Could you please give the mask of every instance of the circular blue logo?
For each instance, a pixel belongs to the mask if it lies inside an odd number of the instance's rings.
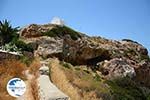
[[[14,97],[18,97],[24,94],[26,90],[26,85],[24,81],[19,78],[14,78],[10,80],[9,81],[7,84],[7,90],[10,95]]]

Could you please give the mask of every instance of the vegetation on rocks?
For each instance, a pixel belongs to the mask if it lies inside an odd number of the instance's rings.
[[[106,83],[112,88],[110,88],[112,92],[113,98],[116,100],[150,100],[150,90],[149,92],[145,91],[143,91],[141,86],[136,83],[136,82],[131,79],[127,77],[123,77],[125,78],[120,78],[113,80],[107,80]]]
[[[51,74],[52,80],[58,87],[66,92],[71,97],[81,99],[79,95],[83,96],[88,94],[93,93],[91,99],[92,100],[94,95],[99,99],[108,100],[149,100],[149,93],[142,90],[144,86],[148,91],[150,90],[147,84],[149,84],[148,78],[150,73],[148,63],[142,63],[145,61],[149,62],[149,58],[147,49],[137,42],[128,39],[124,39],[121,41],[111,40],[100,37],[89,37],[73,30],[66,26],[63,26],[48,24],[44,25],[36,25],[25,28],[22,34],[27,34],[22,36],[28,39],[33,36],[37,39],[41,39],[38,37],[45,37],[44,42],[40,41],[38,50],[35,52],[42,58],[44,54],[49,55],[44,59],[56,57],[63,63],[57,64],[59,65],[53,64],[58,67],[52,68],[52,72]],[[74,94],[69,93],[69,88],[67,91],[63,86],[66,84],[72,88],[76,90],[71,90]],[[139,80],[134,81],[136,76]],[[65,84],[58,80],[62,79]],[[33,40],[32,40],[33,43],[38,42]],[[147,73],[148,74],[140,75],[143,73]],[[141,78],[146,75],[145,79]],[[118,80],[114,80],[117,76]],[[142,85],[138,83],[145,83]],[[62,40],[63,41],[59,41],[59,39]],[[123,78],[128,77],[130,78]],[[141,82],[146,81],[147,82]],[[72,100],[78,100],[74,99]]]
[[[61,37],[65,35],[70,35],[70,37],[74,40],[76,40],[82,36],[77,32],[70,28],[66,26],[57,26],[43,33],[43,35],[49,36],[52,37],[58,37],[56,36]]]
[[[140,58],[140,60],[145,60],[150,61],[150,56],[148,55],[141,55]]]
[[[50,76],[53,82],[68,95],[71,97],[71,100],[122,100],[150,100],[150,79],[149,81],[150,73],[150,58],[148,55],[148,50],[140,44],[134,41],[127,39],[120,41],[111,40],[100,37],[89,37],[66,26],[62,26],[51,24],[42,25],[32,24],[27,27],[20,30],[17,28],[13,28],[7,20],[3,20],[5,21],[0,21],[0,41],[1,51],[13,52],[17,52],[21,54],[20,59],[14,61],[1,61],[0,66],[0,80],[5,79],[0,85],[0,92],[4,90],[4,85],[11,77],[20,75],[21,78],[22,76],[21,72],[28,67],[32,73],[36,72],[39,68],[37,63],[41,63],[38,59],[33,65],[34,58],[50,61],[51,72]],[[7,74],[8,72],[8,78],[6,78]],[[2,52],[0,56],[3,56]],[[0,93],[0,98],[2,97]],[[58,58],[57,60],[54,58]]]
[[[24,42],[20,40],[19,39],[19,33],[18,35],[19,30],[18,27],[14,28],[11,26],[9,21],[5,20],[4,21],[0,21],[0,38],[1,46],[5,47],[3,48],[10,51],[17,51],[15,52],[20,51],[26,51],[33,52],[33,48],[29,45],[28,45]]]
[[[14,43],[18,49],[19,48],[22,52],[23,51],[33,52],[33,50],[32,46],[27,44],[24,42],[20,40],[15,41]]]
[[[86,69],[86,67],[80,66],[74,66],[70,64],[63,62],[65,63],[60,63],[65,67],[61,67],[61,68],[64,72],[69,81],[70,82],[75,86],[73,87],[77,87],[83,91],[89,92],[94,91],[98,98],[99,96],[101,97],[105,100],[150,100],[150,92],[149,90],[145,91],[142,86],[137,83],[132,79],[129,77],[118,78],[111,80],[106,80],[102,78],[101,77],[100,75],[93,71],[89,69]],[[107,98],[105,97],[108,96]]]
[[[19,39],[19,33],[18,35],[19,30],[18,27],[14,28],[10,25],[9,21],[5,20],[4,21],[0,21],[0,36],[1,50],[9,52],[15,52],[15,54],[19,54],[20,56],[20,60],[26,64],[28,65],[32,62],[32,58],[27,55],[24,55],[24,51],[31,52],[33,53],[33,50],[32,46],[31,46],[20,40]]]
[[[73,100],[101,100],[101,98],[111,98],[110,97],[109,87],[105,84],[103,79],[101,79],[99,75],[94,72],[86,67],[87,66],[74,66],[70,64],[69,63],[70,67],[71,68],[67,68],[62,65],[66,62],[61,62],[61,63],[57,60],[56,59],[52,59],[50,62],[51,75],[50,75],[53,82],[62,90],[64,90],[67,95]],[[110,99],[106,99],[108,100]],[[67,88],[68,87],[70,88]]]

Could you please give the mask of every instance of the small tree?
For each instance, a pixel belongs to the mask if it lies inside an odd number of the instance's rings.
[[[0,21],[0,44],[3,45],[10,42],[14,40],[17,40],[19,36],[17,33],[18,31],[18,27],[14,28],[12,28],[12,27],[9,22],[10,21],[5,20],[4,21]]]

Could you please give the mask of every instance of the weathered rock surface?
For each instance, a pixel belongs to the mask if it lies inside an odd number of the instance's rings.
[[[127,76],[132,78],[136,76],[136,73],[134,68],[136,67],[135,65],[131,64],[132,61],[120,58],[115,58],[113,59],[109,60],[111,61],[105,61],[100,63],[99,65],[99,69],[105,77],[106,76],[108,77],[106,78],[112,79],[117,78],[121,78],[122,76],[122,78]]]
[[[29,38],[42,36],[42,33],[47,31],[53,28],[55,25],[50,24],[42,25],[32,24],[26,27],[21,30],[20,35],[22,37]]]
[[[148,58],[148,53],[147,49],[140,44],[136,42],[131,40],[125,39],[122,41],[109,40],[104,38],[98,37],[89,37],[81,33],[80,33],[73,31],[69,31],[72,29],[68,28],[63,29],[63,28],[53,24],[49,24],[41,25],[32,24],[20,31],[21,37],[25,37],[25,41],[26,41],[32,45],[35,51],[35,55],[39,55],[40,56],[44,55],[45,56],[49,55],[54,54],[54,56],[59,53],[63,54],[63,59],[70,62],[70,61],[75,64],[87,64],[87,63],[91,64],[95,64],[98,62],[111,59],[112,58],[120,58],[124,57],[128,59],[132,60],[136,62],[140,62],[142,60],[146,58]],[[56,36],[55,37],[45,36],[44,37],[42,33],[50,31],[51,30],[53,30],[53,33],[50,34],[57,33],[55,34]],[[75,40],[74,41],[71,37],[76,37],[80,34],[79,38]],[[70,32],[74,32],[73,34]]]
[[[95,64],[100,61],[107,60],[105,59],[109,60],[111,56],[109,53],[109,51],[102,47],[98,45],[96,45],[92,43],[87,39],[86,38],[80,39],[76,41],[74,41],[68,38],[66,38],[65,40],[64,38],[63,53],[64,56],[63,56],[65,60],[74,64]]]
[[[32,44],[34,48],[34,56],[36,56],[44,58],[56,57],[64,61],[69,62],[75,65],[79,65],[83,64],[88,65],[94,69],[101,69],[101,72],[110,78],[111,77],[115,78],[116,77],[124,77],[128,76],[133,77],[138,77],[139,81],[143,83],[142,81],[146,82],[143,84],[149,84],[148,78],[142,78],[149,76],[150,71],[149,68],[149,63],[150,59],[149,58],[147,49],[140,44],[134,41],[127,39],[125,39],[121,41],[110,40],[100,37],[89,37],[81,33],[73,31],[69,28],[62,29],[62,27],[57,27],[57,25],[49,24],[44,25],[40,25],[32,24],[22,30],[20,33],[23,38],[25,42]],[[44,32],[48,32],[49,30],[53,30],[52,34],[53,33],[56,33],[54,38],[52,35],[44,36],[43,35]],[[144,61],[148,61],[142,65],[139,63],[142,62]],[[100,66],[97,66],[97,63],[104,63]]]
[[[0,55],[0,60],[9,59],[19,59],[20,57],[20,55],[7,52],[2,52],[1,50]]]
[[[150,74],[150,62],[146,61],[142,61],[138,64],[139,66],[136,70],[136,75],[137,73],[136,77],[136,81],[141,84],[145,86],[146,86],[150,87],[150,78],[149,80]]]
[[[54,57],[54,55],[61,56],[60,53],[62,53],[62,49],[63,43],[62,39],[56,39],[49,37],[43,36],[45,37],[40,37],[38,40],[37,39],[35,43],[39,44],[38,45],[38,47],[36,51],[35,49],[34,55],[36,56],[40,56],[45,58],[46,56],[46,59],[49,55],[51,58],[53,54]]]

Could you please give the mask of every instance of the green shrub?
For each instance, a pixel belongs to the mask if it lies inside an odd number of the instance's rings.
[[[95,74],[94,79],[97,81],[101,81],[101,77],[97,74]]]
[[[129,39],[122,39],[122,41],[125,41],[134,43],[139,44],[139,43],[133,40]]]
[[[26,51],[33,52],[33,49],[31,45],[29,45],[22,41],[18,40],[19,41],[15,41],[15,43],[14,43],[17,47],[21,49],[21,51]]]
[[[140,55],[140,60],[146,60],[150,61],[150,57],[147,55]]]
[[[128,56],[132,55],[133,56],[137,55],[136,51],[133,49],[129,49],[124,51],[124,56]]]
[[[11,43],[7,44],[6,44],[3,46],[5,51],[6,49],[8,51],[22,53],[19,51],[21,50],[17,48],[16,45],[15,45]]]
[[[66,68],[70,69],[72,67],[67,63],[63,63],[63,66]]]
[[[125,77],[127,78],[123,78],[112,80],[110,82],[110,80],[106,82],[111,88],[112,92],[113,96],[114,94],[115,100],[148,100],[145,98],[147,98],[144,94],[140,88],[134,81],[129,78]]]
[[[74,40],[76,40],[80,37],[82,36],[77,32],[70,28],[66,26],[61,27],[59,26],[56,27],[48,31],[43,33],[44,36],[56,37],[58,37],[56,36],[61,37],[68,34],[69,36],[70,34],[70,37]]]
[[[59,31],[58,33],[56,28],[54,28],[42,34],[45,36],[54,37],[58,36],[56,35],[59,34]]]
[[[70,28],[66,26],[65,26],[63,27],[62,28],[64,34],[69,34],[72,39],[75,40],[76,40],[82,36],[77,32]]]
[[[148,95],[147,98],[147,100],[150,100],[150,95]]]
[[[21,56],[20,57],[20,61],[28,66],[32,63],[33,59],[30,58],[25,55]]]
[[[79,71],[80,69],[81,68],[75,67],[75,70]]]

